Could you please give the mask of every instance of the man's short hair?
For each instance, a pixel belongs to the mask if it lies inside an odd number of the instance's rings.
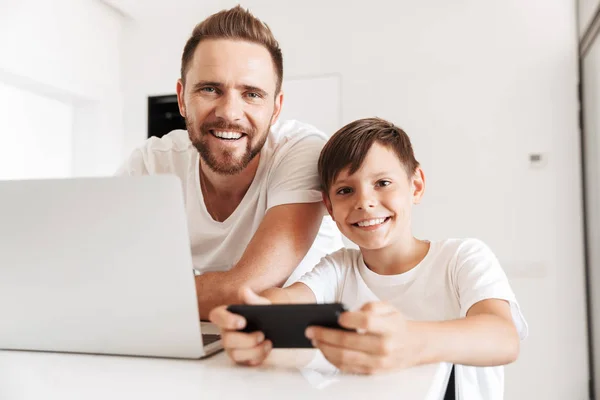
[[[349,174],[355,173],[361,166],[372,145],[377,142],[393,150],[404,167],[410,179],[420,165],[415,158],[410,139],[404,131],[392,123],[380,118],[367,118],[354,121],[341,128],[331,137],[322,150],[318,162],[318,170],[322,189],[328,196],[330,187],[344,168],[349,167]]]
[[[269,51],[277,75],[276,88],[275,94],[279,93],[283,77],[283,59],[281,50],[269,27],[247,10],[239,5],[227,10],[223,10],[210,16],[196,26],[186,44],[183,51],[181,63],[181,80],[185,86],[185,78],[195,51],[198,45],[202,40],[209,39],[226,39],[246,41],[262,45]]]

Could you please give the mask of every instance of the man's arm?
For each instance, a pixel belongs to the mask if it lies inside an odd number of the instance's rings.
[[[207,319],[210,311],[218,305],[240,303],[239,292],[241,287],[246,286],[252,289],[255,293],[260,293],[269,288],[282,285],[307,253],[314,241],[322,221],[323,213],[323,206],[321,202],[315,203],[287,204],[276,206],[268,210],[257,230],[238,263],[231,270],[223,272],[208,272],[196,277],[196,289],[201,319]]]

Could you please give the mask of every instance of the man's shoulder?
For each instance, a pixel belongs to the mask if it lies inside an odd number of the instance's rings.
[[[117,174],[142,175],[164,173],[174,173],[182,177],[194,153],[194,149],[188,136],[187,131],[181,130],[177,130],[169,133],[160,138],[156,137],[149,138],[132,152],[127,161],[122,165]]]
[[[155,137],[148,138],[140,148],[140,150],[146,153],[159,155],[165,153],[184,153],[190,151],[193,147],[186,130],[174,130],[159,138]]]
[[[270,130],[270,136],[275,147],[280,148],[284,145],[305,141],[315,141],[324,144],[328,138],[324,133],[312,125],[295,120],[286,120],[284,121],[279,121],[272,126]]]
[[[284,163],[294,170],[296,170],[306,167],[313,167],[316,169],[317,161],[320,153],[327,140],[327,136],[321,131],[311,125],[294,120],[288,120],[278,122],[272,126],[269,135],[269,139],[265,146],[263,155],[266,155],[270,165],[279,171],[282,163]],[[288,165],[291,161],[292,165]]]

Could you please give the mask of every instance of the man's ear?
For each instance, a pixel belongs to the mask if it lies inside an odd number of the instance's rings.
[[[273,115],[271,119],[271,125],[275,124],[277,121],[281,112],[283,103],[284,95],[282,90],[280,90],[280,92],[275,96],[274,107]]]
[[[419,167],[418,167],[412,177],[411,180],[413,204],[419,204],[424,194],[425,190],[425,176],[423,170]]]
[[[184,118],[186,118],[186,114],[184,98],[184,85],[181,79],[177,80],[176,90],[179,109],[180,115]]]
[[[332,210],[332,205],[328,195],[323,191],[322,190],[322,195],[323,201],[327,209],[327,210],[333,221],[335,221]]]

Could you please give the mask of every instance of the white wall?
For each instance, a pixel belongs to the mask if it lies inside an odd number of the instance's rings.
[[[580,37],[583,36],[586,30],[589,26],[592,20],[594,15],[600,7],[600,0],[578,0],[578,13],[579,33]]]
[[[335,1],[310,0],[277,2],[266,0],[249,0],[241,2],[270,25],[283,47],[286,77],[339,73],[342,83],[342,122],[375,115],[388,118],[408,130],[428,178],[427,194],[415,217],[415,231],[422,237],[476,236],[486,240],[496,252],[507,271],[530,325],[530,337],[522,346],[521,360],[507,368],[507,399],[587,399],[587,365],[577,91],[577,32],[575,3],[568,0],[508,0],[500,2],[475,0],[414,2],[409,0]],[[182,48],[195,23],[215,11],[235,4],[227,0],[206,9],[178,13],[175,3],[169,3],[169,14],[132,22],[125,28],[123,54],[125,122],[125,149],[129,151],[146,137],[146,96],[174,92]],[[543,153],[542,167],[530,168],[529,153]]]
[[[2,0],[0,4],[0,81],[13,85],[26,88],[73,104],[75,108],[73,160],[73,174],[78,175],[93,175],[111,173],[122,159],[122,122],[120,84],[120,41],[123,18],[113,10],[96,0]],[[30,110],[31,118],[36,118],[36,109]]]

